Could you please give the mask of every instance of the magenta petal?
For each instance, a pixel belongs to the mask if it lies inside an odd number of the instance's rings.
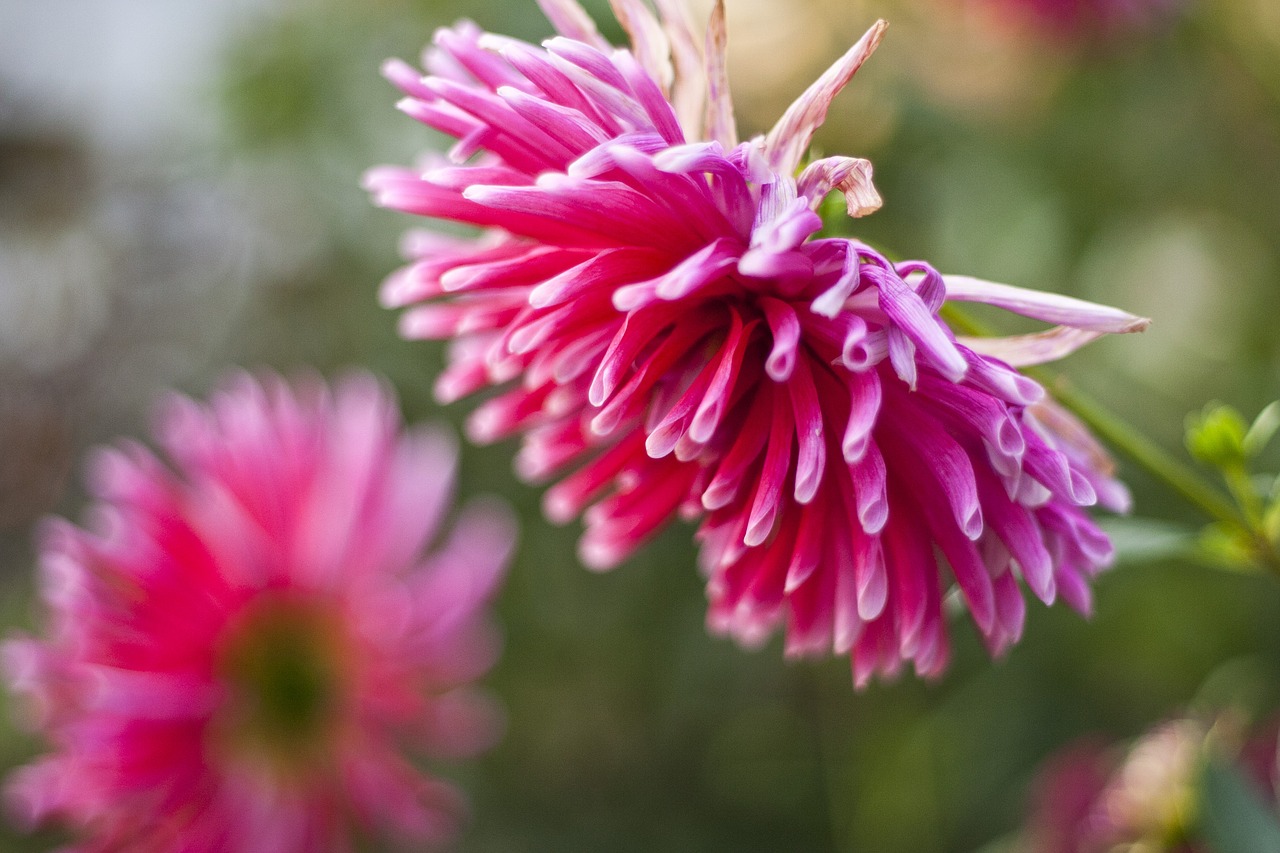
[[[889,517],[889,502],[886,490],[887,471],[884,459],[877,445],[872,444],[858,461],[848,466],[855,498],[857,517],[863,531],[870,536],[882,530]]]
[[[795,366],[801,333],[801,328],[798,316],[793,308],[788,304],[779,300],[766,297],[761,300],[761,306],[773,337],[773,346],[765,365],[768,374],[775,382],[784,382],[789,379]]]
[[[880,412],[882,398],[879,379],[874,372],[852,374],[848,380],[851,408],[841,446],[844,457],[847,462],[854,463],[861,459],[867,450],[873,430]]]
[[[797,361],[789,386],[797,441],[797,457],[795,475],[794,498],[798,504],[807,504],[813,500],[822,481],[826,462],[826,439],[823,414],[809,366],[806,361]]]
[[[770,423],[769,408],[773,401],[769,395],[759,395],[748,411],[735,438],[715,469],[714,475],[703,492],[702,503],[705,509],[712,510],[728,506],[735,498],[750,466],[754,463],[768,441],[769,431],[766,424]]]
[[[899,631],[900,647],[904,655],[914,656],[919,646],[932,601],[933,607],[937,608],[937,570],[929,542],[912,519],[897,519],[886,527],[883,540],[886,562],[893,567],[893,591],[900,619]]]
[[[942,375],[954,382],[963,378],[968,368],[967,362],[955,347],[954,343],[943,331],[940,323],[915,292],[910,289],[896,274],[881,276],[879,280],[880,306],[902,331],[922,352]]]
[[[801,512],[797,535],[797,541],[788,570],[785,583],[786,592],[792,592],[806,582],[817,568],[822,559],[824,546],[823,539],[826,512],[818,508],[810,508]]]
[[[864,621],[875,620],[884,610],[888,597],[888,578],[884,555],[878,539],[867,536],[855,540],[861,547],[855,551],[854,565],[858,604],[858,615]]]
[[[770,433],[762,470],[758,480],[752,504],[744,541],[749,547],[761,544],[771,531],[781,502],[786,474],[790,464],[791,439],[794,427],[788,416],[788,408],[775,395]]]
[[[1001,489],[986,478],[980,478],[979,485],[986,512],[987,523],[1017,561],[1024,579],[1034,594],[1046,604],[1052,604],[1056,596],[1056,587],[1053,575],[1053,560],[1044,543],[1043,537],[1031,511],[1008,500]]]
[[[894,456],[919,485],[928,484],[936,488],[948,507],[957,528],[967,539],[976,540],[984,528],[982,505],[979,499],[973,463],[963,447],[953,439],[937,420],[922,410],[903,401],[886,404],[885,411],[888,428],[896,433],[892,440]],[[907,447],[902,437],[910,433],[916,442],[914,447]]]
[[[694,440],[704,444],[711,440],[728,409],[733,388],[741,367],[752,332],[759,321],[755,320],[748,324],[744,324],[740,315],[735,311],[730,313],[732,324],[715,374],[711,381],[690,425],[689,434]]]

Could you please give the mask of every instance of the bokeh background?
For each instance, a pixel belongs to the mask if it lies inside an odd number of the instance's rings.
[[[469,405],[435,409],[428,387],[441,365],[441,347],[397,340],[394,316],[375,305],[376,284],[397,265],[396,240],[407,219],[371,208],[357,183],[368,165],[406,162],[439,139],[392,108],[398,94],[376,74],[383,57],[415,58],[435,27],[466,16],[489,28],[537,41],[550,29],[529,0],[0,0],[0,621],[6,631],[39,623],[30,532],[43,514],[77,515],[83,503],[79,470],[85,449],[119,434],[143,435],[154,393],[170,386],[202,395],[228,365],[333,371],[361,364],[390,378],[410,418],[460,422]],[[939,853],[995,849],[1019,827],[1037,764],[1075,737],[1128,738],[1189,706],[1235,702],[1262,714],[1280,702],[1280,582],[1216,570],[1178,552],[1201,519],[1126,462],[1139,521],[1120,531],[1123,560],[1099,581],[1094,619],[1032,605],[1025,640],[1005,660],[990,664],[968,625],[957,623],[955,665],[934,685],[907,679],[854,694],[846,661],[786,664],[778,641],[750,654],[707,635],[689,528],[677,525],[613,574],[592,575],[575,562],[575,528],[553,529],[539,516],[536,492],[515,482],[509,445],[465,452],[461,493],[503,493],[523,514],[523,544],[498,607],[507,650],[489,681],[510,715],[505,741],[482,761],[440,770],[465,785],[474,809],[461,851],[841,851]],[[1147,335],[1101,342],[1058,369],[1177,453],[1186,413],[1218,398],[1252,414],[1280,393],[1280,11],[1274,0],[1183,0],[1138,25],[1046,27],[1012,0],[728,0],[731,76],[743,133],[759,132],[878,16],[892,21],[887,41],[838,102],[817,143],[826,152],[870,157],[886,206],[855,231],[897,257],[926,257],[939,268],[1101,300],[1155,318]],[[13,768],[40,748],[0,698],[0,769]],[[0,850],[50,850],[57,833],[29,837],[0,821]],[[603,1],[589,4],[606,33],[622,41]]]

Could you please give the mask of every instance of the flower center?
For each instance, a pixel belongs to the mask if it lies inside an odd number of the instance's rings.
[[[214,724],[215,739],[227,746],[261,755],[275,764],[294,768],[323,761],[343,718],[347,678],[342,627],[338,615],[322,603],[276,593],[251,603],[230,628],[216,661],[216,671],[229,692]]]

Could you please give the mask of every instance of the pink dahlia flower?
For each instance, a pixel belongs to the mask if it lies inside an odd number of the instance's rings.
[[[54,745],[54,753],[18,771],[9,783],[10,804],[28,821],[62,820],[86,839],[75,850],[120,853],[308,853],[352,850],[356,836],[428,842],[448,837],[459,821],[460,795],[401,756],[402,745],[432,756],[458,756],[484,747],[498,731],[495,709],[467,684],[492,665],[498,645],[481,612],[509,557],[513,530],[507,512],[495,504],[470,507],[438,550],[423,552],[448,506],[456,453],[448,438],[427,430],[401,435],[393,399],[373,378],[357,374],[329,390],[316,380],[290,388],[277,378],[234,377],[205,407],[177,397],[162,410],[158,431],[169,465],[132,442],[99,453],[89,480],[96,499],[85,530],[55,519],[41,536],[41,577],[51,616],[49,638],[9,640],[3,654],[13,688],[29,696],[37,721]]]
[[[738,143],[725,79],[723,6],[716,5],[704,46],[692,36],[676,0],[660,0],[661,19],[636,0],[615,3],[635,49],[611,49],[573,0],[542,0],[560,35],[539,48],[462,25],[437,32],[424,77],[395,60],[384,71],[405,93],[403,111],[458,140],[446,161],[372,171],[366,181],[379,204],[418,215],[481,226],[474,238],[415,232],[405,242],[412,263],[388,279],[381,294],[387,306],[409,306],[401,325],[405,337],[450,339],[450,363],[435,387],[443,402],[495,385],[507,389],[473,413],[468,435],[480,443],[523,434],[516,470],[528,480],[560,479],[546,494],[545,511],[554,520],[586,519],[580,555],[593,568],[613,567],[674,516],[697,519],[713,629],[754,644],[785,621],[789,654],[851,653],[857,683],[911,661],[919,674],[937,675],[948,659],[941,599],[953,578],[990,649],[997,654],[1020,635],[1025,612],[1018,576],[1046,603],[1061,595],[1080,611],[1090,609],[1089,578],[1111,559],[1111,544],[1080,508],[1101,500],[1120,508],[1126,496],[1088,434],[1063,413],[1041,407],[1043,390],[1010,366],[1054,359],[1106,332],[1135,331],[1146,321],[1111,308],[963,277],[944,277],[922,261],[895,263],[857,240],[821,238],[817,206],[831,190],[844,193],[851,216],[870,212],[880,204],[867,161],[838,155],[803,164],[805,152],[832,99],[877,45],[886,25],[877,24],[787,110],[768,135]],[[987,303],[1059,325],[1045,333],[1002,340],[958,340],[937,313],[946,299]]]

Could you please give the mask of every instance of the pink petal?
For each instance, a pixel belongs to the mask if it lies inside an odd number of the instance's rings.
[[[1031,366],[1055,361],[1068,355],[1104,335],[1102,331],[1081,329],[1069,326],[1058,326],[1042,332],[1023,335],[985,338],[965,337],[958,338],[958,342],[963,343],[976,353],[998,359],[1015,367]]]
[[[966,276],[945,275],[947,299],[978,302],[996,306],[1021,315],[1078,329],[1109,333],[1127,333],[1144,331],[1151,321],[1118,309],[1066,296],[990,282]]]

